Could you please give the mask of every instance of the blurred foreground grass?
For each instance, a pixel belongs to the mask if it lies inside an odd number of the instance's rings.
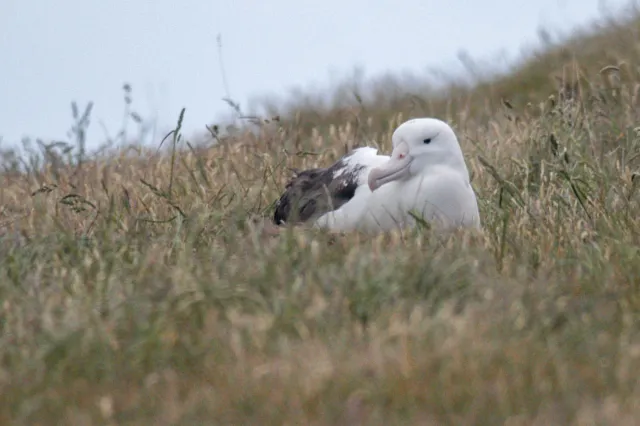
[[[640,154],[638,22],[633,21],[554,49],[495,82],[419,103],[420,93],[375,105],[311,116],[307,110],[258,127],[257,131],[229,135],[212,148],[192,147],[176,133],[167,140],[168,152],[132,147],[81,162],[67,160],[53,147],[47,148],[44,163],[33,162],[26,173],[8,169],[0,179],[0,421],[4,424],[300,424],[333,425],[450,424],[465,425],[636,424],[640,418],[640,327],[639,196],[637,188]],[[299,228],[276,231],[268,224],[272,205],[290,174],[288,169],[330,164],[353,144],[377,144],[390,152],[390,134],[399,123],[412,116],[437,116],[450,120],[459,137],[480,202],[484,230],[439,237],[422,230],[376,236],[328,233]]]

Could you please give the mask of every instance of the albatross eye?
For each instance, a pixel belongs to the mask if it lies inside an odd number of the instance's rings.
[[[429,144],[431,142],[431,138],[426,138],[428,139],[424,139],[423,142],[425,144]]]

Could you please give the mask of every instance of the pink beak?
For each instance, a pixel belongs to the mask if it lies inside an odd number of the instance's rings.
[[[391,158],[384,164],[371,170],[368,176],[368,186],[372,192],[388,182],[405,178],[409,175],[409,167],[414,158],[409,155],[409,147],[406,142],[402,142],[393,149],[391,154]]]

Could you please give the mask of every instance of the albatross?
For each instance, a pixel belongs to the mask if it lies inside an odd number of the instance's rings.
[[[329,167],[309,169],[297,172],[287,184],[283,193],[276,202],[273,220],[276,225],[310,223],[317,227],[337,231],[358,230],[372,232],[386,231],[391,229],[415,226],[417,216],[432,226],[441,229],[464,227],[480,228],[480,218],[475,192],[471,186],[467,167],[455,133],[447,123],[435,118],[415,118],[402,123],[392,134],[392,151],[390,156],[378,154],[378,150],[371,147],[356,148]]]

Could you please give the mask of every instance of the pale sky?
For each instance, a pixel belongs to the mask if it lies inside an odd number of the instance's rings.
[[[537,28],[564,29],[598,18],[603,9],[610,12],[630,2],[623,0],[597,0],[353,0],[349,1],[253,0],[0,0],[0,134],[4,146],[18,142],[24,137],[64,140],[72,123],[70,103],[73,99],[82,107],[89,101],[95,102],[89,135],[91,146],[104,141],[103,123],[112,135],[119,131],[123,112],[123,82],[132,84],[134,108],[144,117],[157,116],[161,132],[173,126],[182,107],[187,107],[184,128],[186,137],[208,125],[229,110],[224,101],[225,91],[218,58],[217,35],[222,37],[223,55],[230,94],[245,108],[253,96],[288,93],[291,88],[330,81],[330,75],[346,75],[359,65],[369,77],[385,72],[426,72],[427,68],[454,64],[461,48],[480,60],[504,50],[514,56],[524,44],[537,42]]]

